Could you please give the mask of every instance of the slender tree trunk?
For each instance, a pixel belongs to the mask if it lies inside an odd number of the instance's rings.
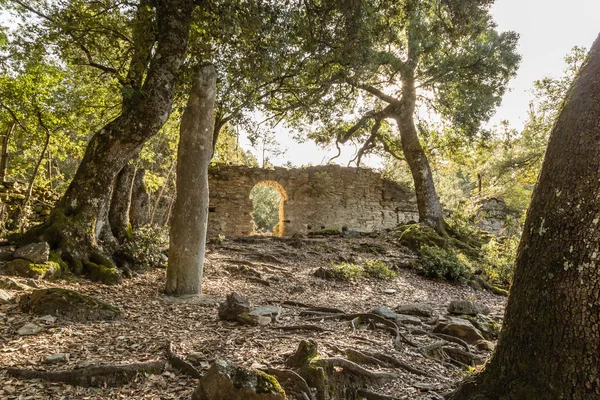
[[[499,400],[561,399],[578,400],[600,399],[600,205],[600,69],[600,35],[569,91],[563,108],[553,128],[538,183],[534,191],[517,256],[513,282],[497,350],[483,372],[465,384],[449,397],[454,400],[478,399]]]
[[[129,214],[129,218],[132,228],[137,229],[144,225],[148,224],[150,221],[150,200],[147,188],[144,180],[145,178],[146,170],[139,168],[136,171],[132,187],[131,202]]]
[[[136,168],[133,164],[130,163],[125,165],[119,173],[113,190],[109,213],[109,220],[112,233],[120,243],[126,239],[131,231],[129,217],[130,206],[132,195],[132,189]]]
[[[434,229],[439,233],[445,233],[445,225],[442,210],[436,190],[428,160],[420,142],[414,120],[416,97],[415,83],[413,77],[403,79],[402,87],[402,96],[400,102],[399,110],[395,117],[400,133],[401,142],[404,154],[413,178],[416,194],[420,222]]]
[[[177,162],[173,162],[170,167],[164,184],[161,189],[154,203],[150,217],[150,224],[154,224],[154,220],[156,212],[161,201],[164,195],[164,193],[169,185],[171,178],[172,173],[175,168]]]
[[[177,173],[177,191],[170,234],[169,261],[167,271],[166,293],[172,295],[187,295],[200,294],[203,270],[209,202],[208,170],[212,153],[212,139],[214,127],[214,102],[216,94],[216,72],[213,66],[205,66],[200,72],[193,85],[187,107],[182,117],[178,150]]]
[[[0,157],[0,183],[5,182],[7,170],[8,162],[8,146],[12,132],[16,123],[15,121],[11,121],[8,126],[2,138]]]
[[[44,159],[49,145],[50,137],[50,132],[43,124],[41,120],[41,116],[37,115],[40,121],[40,126],[43,127],[46,133],[46,136],[43,148],[36,164],[29,182],[27,190],[23,202],[18,211],[16,218],[17,222],[17,226],[21,229],[23,228],[24,218],[25,218],[24,214],[27,206],[31,198],[33,190],[34,185],[41,165]]]
[[[48,151],[47,158],[47,178],[49,183],[49,187],[51,191],[53,188],[52,181],[53,177],[52,172],[52,153],[49,149]]]
[[[145,142],[158,132],[166,121],[170,113],[178,74],[186,55],[189,32],[194,4],[194,0],[158,0],[154,2],[156,9],[157,43],[143,85],[140,90],[143,95],[136,97],[136,102],[125,99],[122,113],[93,136],[72,182],[51,215],[46,227],[46,233],[42,236],[55,247],[60,247],[70,253],[69,258],[89,258],[90,252],[99,250],[97,239],[102,231],[96,224],[104,222],[99,216],[107,207],[116,176],[126,163],[137,155]],[[29,237],[37,235],[40,230],[36,230]]]

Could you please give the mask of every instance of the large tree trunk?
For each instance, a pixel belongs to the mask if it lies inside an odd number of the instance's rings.
[[[136,171],[132,187],[129,217],[130,222],[133,229],[137,229],[144,225],[150,224],[150,197],[145,182],[145,178],[146,170],[139,167]]]
[[[414,121],[416,99],[415,80],[411,77],[403,79],[402,90],[402,96],[400,102],[399,109],[395,117],[400,133],[401,142],[404,154],[413,178],[415,189],[420,222],[434,229],[439,233],[445,233],[445,225],[442,210],[436,190],[428,160],[426,155],[420,143],[416,127]]]
[[[9,123],[4,135],[2,136],[2,140],[0,152],[0,183],[3,183],[5,181],[6,177],[8,162],[8,146],[12,132],[16,123],[17,122],[13,121]]]
[[[169,261],[167,271],[166,293],[173,295],[187,295],[200,294],[204,260],[209,201],[208,170],[212,153],[212,141],[214,125],[214,102],[216,94],[216,72],[213,66],[205,66],[194,82],[187,107],[182,117],[178,150],[176,181],[177,191],[170,234]]]
[[[132,189],[136,168],[133,164],[129,163],[122,168],[117,177],[115,185],[113,189],[112,198],[110,205],[109,216],[110,227],[113,234],[120,243],[127,238],[131,231],[131,227],[129,219],[129,214],[132,195]]]
[[[592,47],[587,60],[569,91],[563,108],[552,131],[542,169],[527,216],[517,258],[514,279],[505,315],[505,320],[496,352],[485,370],[449,397],[454,400],[488,399],[492,400],[567,399],[571,400],[600,399],[600,156],[600,35]]]
[[[28,239],[42,232],[42,237],[50,242],[52,246],[68,252],[68,258],[88,258],[91,252],[98,251],[99,238],[107,218],[99,217],[107,211],[112,189],[116,176],[126,163],[137,155],[145,142],[158,132],[166,121],[170,113],[178,74],[186,55],[188,38],[194,4],[194,0],[159,0],[154,2],[156,9],[157,45],[139,96],[135,96],[135,102],[125,98],[122,113],[93,136],[74,178],[63,197],[53,211],[46,226],[32,232]]]

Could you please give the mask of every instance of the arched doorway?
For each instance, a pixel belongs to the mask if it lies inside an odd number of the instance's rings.
[[[283,236],[284,232],[284,205],[288,198],[284,188],[278,183],[274,181],[261,181],[254,186],[250,194],[250,198],[253,202],[253,210],[252,215],[254,223],[254,229],[253,234],[258,235],[264,235]]]

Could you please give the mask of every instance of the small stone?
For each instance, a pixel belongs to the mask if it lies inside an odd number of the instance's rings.
[[[495,347],[495,344],[489,341],[485,340],[478,340],[480,341],[476,342],[476,347],[478,350],[485,351],[494,351]]]
[[[486,315],[490,313],[490,308],[486,305],[482,303],[465,300],[453,300],[448,307],[448,312],[453,314],[462,315],[474,315],[481,314]]]
[[[390,319],[396,319],[398,315],[389,308],[385,306],[380,306],[368,311],[371,313],[382,316],[382,317]]]
[[[235,292],[230,293],[224,302],[220,304],[218,312],[219,318],[223,320],[233,321],[237,320],[238,315],[250,312],[250,304],[248,300],[242,297]]]
[[[10,294],[4,290],[0,289],[0,305],[3,304],[8,304],[12,302],[14,296]]]
[[[194,352],[189,354],[188,353],[187,358],[188,360],[195,363],[199,363],[206,360],[206,358],[207,358],[205,354],[200,352]]]
[[[35,335],[39,333],[43,330],[43,328],[33,323],[28,323],[23,326],[17,331],[17,334],[21,336],[26,336]]]
[[[390,295],[396,294],[395,293],[398,291],[395,289],[386,289],[382,292],[385,294]]]
[[[269,277],[268,280],[275,282],[280,283],[286,280],[285,279],[283,276],[274,275]]]
[[[396,314],[396,320],[400,323],[408,325],[421,325],[422,323],[419,317],[403,314]]]
[[[39,289],[39,286],[36,281],[32,279],[29,279],[26,281],[28,286],[32,288]]]
[[[17,249],[14,254],[14,258],[19,258],[24,259],[36,264],[42,264],[47,262],[49,258],[50,248],[47,242],[40,242],[38,243],[32,243]]]
[[[69,361],[70,355],[69,353],[58,353],[46,357],[43,361],[43,363],[50,364],[60,363],[67,362]]]
[[[277,322],[281,313],[281,308],[277,306],[269,305],[265,306],[261,306],[254,309],[250,312],[250,315],[269,317],[271,320],[271,322]]]
[[[410,303],[397,307],[395,311],[400,314],[410,315],[424,317],[428,317],[428,318],[433,316],[433,309],[430,305],[422,303]]]
[[[41,317],[40,316],[39,321],[42,323],[46,325],[51,325],[55,323],[57,318],[51,315],[45,315]]]

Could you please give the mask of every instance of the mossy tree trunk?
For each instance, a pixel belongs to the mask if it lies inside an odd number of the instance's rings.
[[[170,114],[176,84],[180,68],[186,56],[189,32],[194,4],[194,0],[158,0],[153,3],[156,11],[155,19],[146,15],[151,8],[141,7],[136,19],[134,55],[130,68],[133,86],[145,79],[139,88],[132,87],[132,94],[124,97],[122,113],[93,136],[88,145],[83,159],[72,182],[44,225],[30,232],[26,240],[41,236],[48,241],[52,247],[65,253],[66,258],[76,261],[89,259],[91,254],[102,254],[100,235],[105,230],[112,189],[117,175],[126,164],[138,154],[143,144],[160,130]],[[104,263],[112,264],[107,257],[102,257]],[[154,52],[150,53],[156,38]],[[156,31],[155,36],[148,33]]]
[[[176,176],[177,191],[170,234],[169,261],[167,271],[166,293],[172,295],[187,295],[200,294],[204,260],[209,201],[208,170],[212,153],[212,141],[214,125],[214,104],[216,93],[216,71],[211,65],[202,68],[193,84],[187,107],[182,117],[181,123]]]
[[[559,399],[580,400],[600,398],[600,210],[599,201],[600,193],[600,35],[569,91],[562,110],[552,130],[542,169],[527,216],[517,257],[514,278],[506,311],[504,324],[495,354],[483,372],[464,384],[448,398],[455,400],[501,400]]]
[[[4,182],[6,178],[7,169],[8,165],[8,145],[16,122],[14,120],[9,123],[3,136],[2,137],[0,149],[0,183]]]

